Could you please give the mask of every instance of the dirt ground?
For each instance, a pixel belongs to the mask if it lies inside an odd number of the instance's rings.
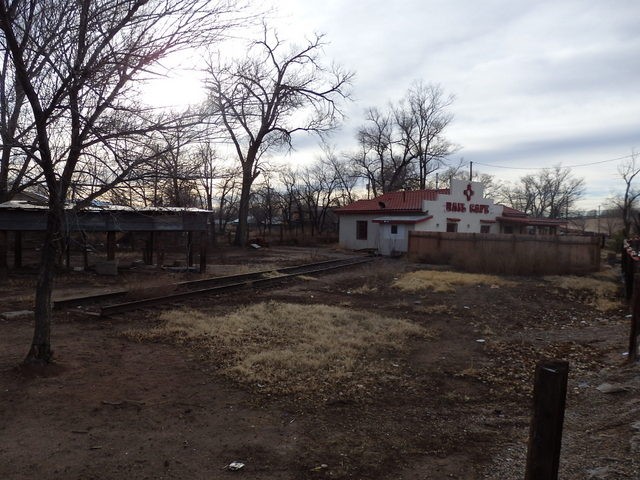
[[[236,383],[220,373],[223,359],[204,354],[196,346],[162,342],[137,342],[128,339],[122,332],[156,326],[161,308],[107,318],[91,317],[78,308],[55,313],[52,340],[56,364],[39,373],[18,368],[31,343],[32,319],[0,319],[0,479],[210,479],[223,478],[280,479],[479,479],[508,480],[523,479],[531,410],[532,378],[536,362],[542,358],[564,358],[571,362],[561,461],[560,479],[640,479],[640,367],[625,364],[629,325],[626,305],[605,312],[595,309],[587,292],[559,288],[542,279],[515,277],[510,285],[472,285],[441,293],[425,290],[409,293],[391,286],[403,273],[431,267],[397,259],[375,259],[368,264],[273,287],[185,301],[188,306],[216,313],[267,300],[295,303],[334,305],[406,319],[435,333],[432,338],[415,339],[402,351],[383,352],[376,361],[390,362],[393,373],[354,392],[330,385],[316,395],[276,394],[256,386]],[[332,249],[272,248],[256,251],[228,251],[210,260],[209,274],[219,275],[314,261],[346,254]],[[199,275],[133,268],[115,277],[99,277],[92,273],[74,272],[60,275],[58,295],[174,282]],[[30,308],[34,273],[20,271],[4,282],[0,296],[1,312]],[[245,466],[233,472],[225,467],[235,460]],[[611,393],[602,392],[605,382],[614,386]]]

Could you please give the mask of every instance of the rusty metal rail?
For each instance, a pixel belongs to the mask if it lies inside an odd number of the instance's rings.
[[[53,301],[53,308],[56,309],[68,308],[85,304],[91,302],[100,302],[100,301],[113,299],[127,295],[130,290],[119,290],[100,294],[94,294],[69,298],[65,298]]]
[[[205,287],[223,286],[229,284],[237,284],[243,282],[261,279],[267,276],[277,274],[283,275],[287,274],[304,273],[306,269],[334,265],[338,267],[347,262],[349,265],[354,260],[351,258],[347,259],[336,259],[313,263],[275,269],[266,270],[244,274],[233,275],[180,282],[176,284],[179,289],[198,289]]]
[[[118,304],[107,305],[100,308],[100,316],[107,316],[162,304],[170,303],[188,298],[226,292],[243,288],[261,286],[265,287],[291,279],[303,274],[309,274],[320,273],[370,262],[372,258],[360,258],[356,259],[336,260],[279,269],[235,276],[221,277],[217,279],[206,279],[202,281],[224,282],[200,288],[193,288],[200,281],[190,282],[183,282],[182,286],[193,289],[162,296],[142,299]],[[272,276],[265,277],[268,274]]]

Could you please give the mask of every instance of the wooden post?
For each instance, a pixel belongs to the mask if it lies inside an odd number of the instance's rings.
[[[83,261],[83,268],[85,271],[88,270],[89,265],[88,256],[88,251],[87,236],[85,231],[82,231],[81,234],[82,239]]]
[[[67,270],[70,270],[71,266],[71,238],[70,233],[67,233],[64,244],[65,254],[65,265]]]
[[[200,246],[199,273],[206,273],[207,265],[207,246],[208,240],[206,232],[200,232]]]
[[[107,234],[107,260],[111,261],[115,260],[116,238],[116,233],[113,231],[108,231]]]
[[[638,334],[640,319],[640,274],[634,274],[634,289],[632,305],[631,325],[630,332],[628,358],[629,362],[635,362],[638,358]]]
[[[558,474],[562,434],[566,397],[569,364],[565,361],[559,360],[546,360],[538,363],[535,374],[533,415],[530,430],[525,480],[557,480]]]
[[[192,267],[193,265],[193,232],[188,230],[187,235],[187,267]]]
[[[146,265],[153,265],[154,247],[154,240],[155,240],[153,230],[149,234],[148,238],[145,243],[145,248],[143,254],[143,260]]]
[[[14,268],[22,268],[22,231],[14,231]]]
[[[623,250],[623,262],[624,260],[623,272],[625,287],[625,297],[628,301],[631,299],[633,292],[633,283],[635,271],[635,262],[628,250]]]
[[[156,253],[156,266],[161,268],[164,264],[165,248],[163,242],[161,241],[160,232],[156,232],[158,233],[155,235]]]
[[[7,276],[8,270],[7,254],[8,246],[7,231],[0,231],[0,280]]]

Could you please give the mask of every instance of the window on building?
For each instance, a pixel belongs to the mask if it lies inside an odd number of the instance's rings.
[[[507,234],[513,234],[513,226],[507,225],[505,225],[503,229],[504,233]]]
[[[481,225],[480,229],[480,233],[485,234],[491,233],[490,232],[490,225]]]
[[[361,240],[367,240],[367,234],[368,222],[366,221],[357,221],[356,224],[356,239]]]
[[[391,225],[391,234],[398,234],[398,226],[396,225]]]
[[[447,223],[447,227],[446,231],[449,232],[453,233],[458,231],[458,224],[454,222],[449,222],[451,223]]]

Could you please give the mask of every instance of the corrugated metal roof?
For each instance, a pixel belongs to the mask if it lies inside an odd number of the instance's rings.
[[[377,197],[373,199],[363,200],[359,200],[353,203],[335,210],[337,214],[350,213],[377,213],[390,211],[396,213],[402,212],[413,213],[422,211],[422,202],[425,200],[433,201],[437,199],[438,194],[449,194],[449,189],[429,190],[421,190],[390,192]]]
[[[208,210],[196,208],[176,207],[133,207],[120,205],[102,204],[98,206],[96,205],[86,207],[80,210],[82,212],[131,212],[154,213],[166,212],[177,213],[185,212],[200,213],[211,213]],[[12,200],[0,204],[0,209],[15,210],[49,210],[47,205],[36,204],[23,200]],[[71,210],[73,205],[67,205],[64,210]]]

